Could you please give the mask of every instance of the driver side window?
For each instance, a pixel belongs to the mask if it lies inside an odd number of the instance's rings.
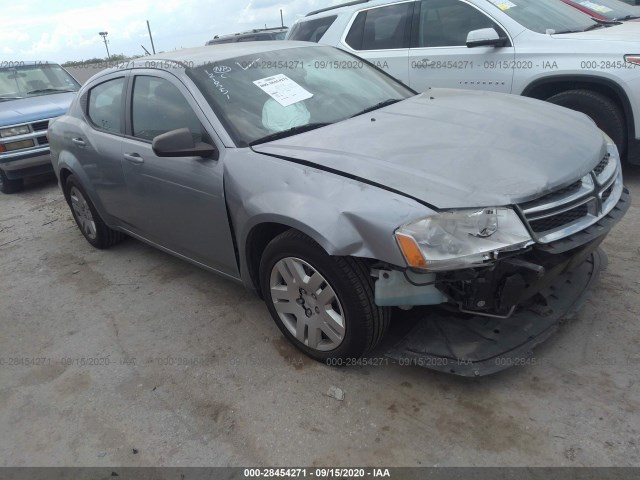
[[[157,77],[139,75],[135,77],[132,100],[132,122],[133,136],[137,138],[150,141],[158,135],[181,128],[188,128],[192,134],[195,142],[202,141],[203,128],[197,116],[187,101],[177,87],[167,80]]]
[[[465,46],[468,34],[474,30],[486,28],[494,28],[501,37],[506,35],[498,25],[483,13],[466,3],[456,0],[422,0],[417,42],[417,47],[432,47]]]

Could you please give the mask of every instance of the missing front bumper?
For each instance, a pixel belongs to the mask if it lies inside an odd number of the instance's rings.
[[[563,320],[570,318],[583,303],[588,293],[598,279],[599,273],[606,265],[606,256],[602,250],[598,249],[590,253],[587,259],[559,275],[545,288],[540,291],[541,301],[518,311],[506,319],[491,318],[439,311],[430,311],[416,324],[414,328],[390,349],[385,355],[404,365],[415,365],[462,376],[483,376],[498,372],[514,366],[534,363],[532,349],[553,334]]]

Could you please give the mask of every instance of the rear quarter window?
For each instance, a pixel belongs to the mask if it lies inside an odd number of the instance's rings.
[[[290,40],[314,42],[317,44],[329,28],[338,17],[334,15],[317,19],[299,22],[292,27],[291,32],[288,39]]]

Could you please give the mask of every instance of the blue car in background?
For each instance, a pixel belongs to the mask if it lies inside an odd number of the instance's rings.
[[[24,178],[53,171],[50,160],[49,143],[46,135],[49,120],[62,115],[66,112],[80,85],[64,68],[57,64],[46,62],[9,62],[1,61],[0,66],[0,191],[7,194],[17,192],[22,188]]]

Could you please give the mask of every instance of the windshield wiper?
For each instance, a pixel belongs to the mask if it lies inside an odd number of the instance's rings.
[[[636,19],[640,18],[640,16],[636,15],[629,15],[622,17],[614,19],[617,21],[624,21]]]
[[[27,92],[27,94],[45,93],[50,92],[75,92],[75,90],[67,89],[50,88],[47,88],[43,89],[38,89]]]
[[[559,34],[580,33],[589,31],[594,30],[600,28],[607,27],[620,24],[620,22],[616,21],[603,20],[592,18],[595,23],[590,25],[583,29],[570,29],[558,31],[554,31],[552,34],[556,35]]]
[[[253,141],[248,145],[252,146],[287,137],[297,134],[302,133],[326,126],[331,123],[311,123],[304,125],[298,126],[282,131],[271,134]]]
[[[365,114],[370,112],[387,106],[402,101],[402,99],[388,99],[386,100],[381,102],[373,106],[367,108],[351,116],[353,117],[351,118],[361,115]]]
[[[0,101],[6,101],[8,100],[21,99],[25,97],[15,96],[0,96]]]

